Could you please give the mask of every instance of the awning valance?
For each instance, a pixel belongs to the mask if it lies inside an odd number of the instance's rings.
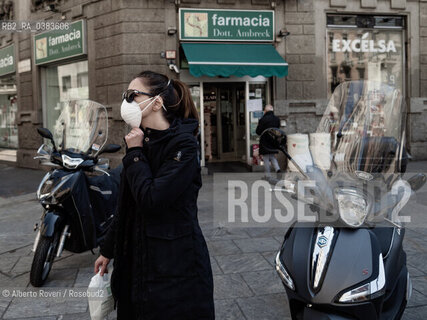
[[[288,65],[272,45],[266,44],[234,44],[212,43],[181,43],[188,61],[190,72],[193,76],[198,77],[204,75],[213,77],[219,76],[227,77],[232,75],[240,77],[248,75],[252,77],[261,76],[269,77],[273,76],[282,77],[288,75]]]

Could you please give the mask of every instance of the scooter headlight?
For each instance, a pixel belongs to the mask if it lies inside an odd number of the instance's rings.
[[[368,207],[366,199],[363,195],[357,192],[356,190],[347,188],[339,188],[335,190],[335,196],[337,200],[338,204],[338,208],[341,219],[347,224],[352,227],[360,227],[364,222],[367,216],[368,212]]]
[[[276,266],[276,270],[282,280],[284,284],[292,290],[295,290],[295,287],[292,279],[288,273],[286,269],[282,263],[280,259],[280,250],[276,256],[275,262]]]
[[[62,157],[63,166],[69,169],[74,169],[78,167],[84,160],[81,158],[73,158],[63,154]]]
[[[384,265],[382,255],[381,253],[379,256],[379,273],[378,277],[374,280],[370,282],[342,294],[338,301],[338,302],[343,303],[355,303],[373,299],[380,296],[384,294],[385,284],[385,276]]]

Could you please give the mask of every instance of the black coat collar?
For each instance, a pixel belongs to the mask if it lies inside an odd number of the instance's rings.
[[[159,142],[164,140],[169,139],[174,136],[181,133],[193,133],[198,126],[198,121],[195,119],[187,119],[175,118],[170,125],[170,127],[164,130],[153,129],[148,127],[144,129],[144,128],[140,127],[144,133],[144,139],[147,137],[151,144],[155,142]]]

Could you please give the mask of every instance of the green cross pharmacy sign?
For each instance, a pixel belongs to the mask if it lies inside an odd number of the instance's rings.
[[[187,9],[181,8],[179,12],[180,40],[185,41],[237,41],[260,42],[270,42],[274,41],[274,10],[227,10],[205,9]]]
[[[34,54],[35,64],[38,65],[60,60],[85,54],[87,53],[86,38],[86,25],[85,20],[78,20],[70,24],[68,29],[43,32],[34,36]]]

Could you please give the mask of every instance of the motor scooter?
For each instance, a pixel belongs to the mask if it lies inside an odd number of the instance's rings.
[[[106,107],[91,100],[79,100],[62,103],[61,107],[62,111],[55,125],[54,134],[45,128],[37,128],[38,133],[44,138],[49,140],[51,145],[43,143],[38,150],[35,159],[39,159],[42,165],[51,167],[41,181],[37,191],[37,197],[43,207],[43,211],[40,222],[36,223],[34,229],[37,233],[32,250],[34,254],[30,274],[30,283],[35,287],[42,286],[46,280],[56,257],[60,257],[64,249],[74,253],[79,253],[96,248],[102,241],[112,221],[116,209],[119,184],[122,165],[110,171],[108,159],[98,158],[103,153],[111,153],[119,151],[121,146],[113,144],[106,144],[108,136],[108,120]],[[94,175],[97,171],[102,175]]]
[[[388,85],[367,81],[351,81],[340,84],[334,92],[316,132],[322,134],[325,138],[318,154],[311,152],[312,163],[296,161],[289,151],[294,146],[287,146],[286,135],[281,129],[266,129],[264,139],[271,139],[277,148],[283,152],[296,171],[285,174],[283,189],[295,199],[307,203],[314,214],[315,222],[297,221],[288,229],[280,249],[275,258],[275,268],[286,290],[292,319],[346,320],[351,319],[400,319],[412,292],[412,285],[406,262],[406,255],[402,245],[405,233],[405,227],[400,212],[410,197],[426,183],[426,175],[419,173],[407,180],[403,179],[408,156],[404,147],[406,116],[404,100],[398,90]],[[315,151],[316,146],[311,146],[311,150]]]

